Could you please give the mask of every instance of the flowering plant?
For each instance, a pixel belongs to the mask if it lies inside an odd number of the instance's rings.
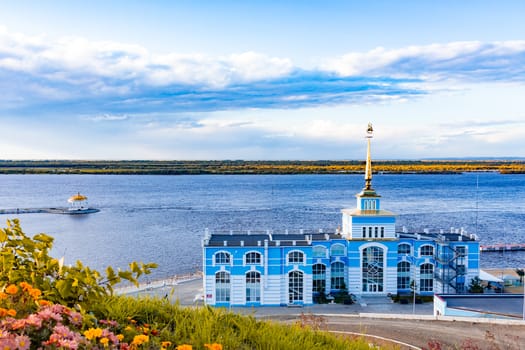
[[[41,291],[22,281],[19,285],[11,284],[3,288],[0,292],[0,349],[15,349],[26,350],[30,348],[49,349],[135,349],[148,348],[166,350],[173,347],[171,341],[161,341],[158,330],[148,324],[138,325],[135,320],[128,318],[128,325],[123,328],[115,321],[105,320],[95,320],[100,327],[90,327],[82,332],[84,319],[81,313],[59,304],[53,304],[45,300],[40,299]],[[208,350],[222,350],[222,344],[204,344]],[[181,350],[192,350],[192,345],[183,344],[174,348]],[[124,334],[120,333],[121,328]]]

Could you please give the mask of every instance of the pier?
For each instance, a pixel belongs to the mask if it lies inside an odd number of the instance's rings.
[[[480,251],[483,252],[495,252],[514,251],[525,251],[525,243],[507,243],[509,244],[502,243],[502,244],[480,245]]]
[[[65,207],[52,207],[50,208],[26,208],[4,209],[0,209],[0,215],[10,215],[27,214],[40,213],[61,214],[74,215],[95,213],[101,210],[94,208],[72,209]]]

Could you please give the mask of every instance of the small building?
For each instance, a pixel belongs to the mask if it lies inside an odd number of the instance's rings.
[[[434,297],[434,315],[469,317],[486,318],[523,319],[523,308],[524,296],[519,294],[481,294],[459,295],[436,294]]]
[[[373,131],[370,124],[367,133],[367,152],[365,172],[365,186],[356,196],[356,208],[342,210],[342,229],[329,232],[301,230],[297,232],[281,231],[216,232],[207,229],[202,242],[205,304],[217,306],[262,306],[311,305],[318,295],[339,294],[369,295],[410,294],[415,284],[417,294],[430,296],[436,293],[464,293],[471,279],[479,275],[479,243],[476,236],[460,230],[415,233],[396,229],[396,215],[381,207],[381,197],[372,187],[372,167],[370,145]]]

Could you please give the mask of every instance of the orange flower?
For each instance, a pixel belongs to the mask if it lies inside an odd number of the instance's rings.
[[[16,310],[12,309],[8,309],[10,310],[7,310],[7,315],[12,316],[10,317],[15,317],[17,313]]]
[[[24,281],[20,283],[20,288],[21,286],[24,291],[27,291],[32,289],[32,286],[28,283]]]
[[[214,344],[205,344],[205,347],[210,350],[222,350],[222,345],[217,343],[212,343]]]
[[[29,294],[34,298],[32,299],[38,299],[41,295],[42,294],[40,290],[35,288],[33,288],[29,290]]]
[[[18,291],[18,287],[16,285],[12,284],[8,286],[5,290],[7,294],[9,294],[13,295],[17,293]]]
[[[0,300],[4,300],[7,299],[8,295],[6,293],[2,292],[0,292]]]
[[[39,300],[38,303],[40,306],[47,306],[52,305],[52,302],[45,300]]]
[[[5,317],[8,313],[7,314],[8,310],[7,309],[1,308],[0,309],[0,317]]]
[[[172,345],[173,344],[169,341],[162,341],[161,344],[161,349],[165,349],[164,350],[168,348],[168,347]]]
[[[192,350],[192,345],[182,344],[184,345],[180,345],[176,347],[176,350]]]

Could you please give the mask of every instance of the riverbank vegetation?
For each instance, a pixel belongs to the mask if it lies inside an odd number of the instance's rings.
[[[6,228],[0,230],[0,349],[176,349],[180,350],[207,349],[213,350],[234,349],[370,349],[369,342],[361,337],[350,339],[335,336],[319,329],[315,323],[300,322],[290,325],[257,320],[253,317],[237,315],[222,309],[204,307],[186,308],[163,299],[136,298],[112,295],[112,286],[124,279],[136,283],[141,274],[147,274],[156,265],[131,263],[129,271],[118,271],[108,268],[105,275],[84,266],[79,262],[71,266],[49,255],[54,238],[44,234],[39,234],[31,238],[22,231],[18,220],[9,221]]]
[[[68,160],[46,160],[36,161],[14,160],[0,160],[0,174],[130,174],[145,175],[149,174],[162,175],[219,174],[331,174],[362,173],[364,168],[364,161],[332,161],[328,160],[310,161],[255,161],[233,160],[209,161],[92,161]],[[525,173],[525,160],[409,160],[405,161],[373,161],[373,172],[398,174],[409,173],[435,174],[444,173],[455,174],[465,172],[498,172],[504,174],[515,173]]]

